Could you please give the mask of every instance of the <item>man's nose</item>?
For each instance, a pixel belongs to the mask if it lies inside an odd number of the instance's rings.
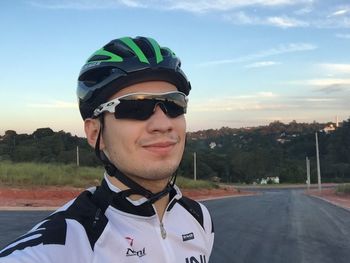
[[[173,123],[171,119],[166,114],[167,110],[163,103],[158,103],[155,107],[153,115],[152,115],[148,121],[148,128],[150,132],[165,132],[169,131],[173,129]]]

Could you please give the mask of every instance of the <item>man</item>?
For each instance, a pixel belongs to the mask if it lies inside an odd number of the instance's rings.
[[[204,206],[183,196],[175,184],[176,172],[184,152],[186,125],[184,115],[191,86],[181,69],[180,61],[170,49],[160,47],[154,39],[142,37],[132,38],[127,37],[114,40],[95,52],[88,60],[80,72],[77,91],[80,111],[84,122],[87,140],[103,163],[106,171],[101,186],[87,190],[34,227],[31,231],[0,251],[0,262],[83,262],[178,262],[208,262],[212,248],[214,234],[210,215]]]

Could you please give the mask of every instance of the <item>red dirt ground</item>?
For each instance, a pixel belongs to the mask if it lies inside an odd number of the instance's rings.
[[[76,197],[83,189],[68,187],[56,187],[34,188],[22,188],[0,187],[0,209],[17,209],[26,208],[30,209],[43,208],[53,209],[61,206],[68,201]],[[238,190],[233,187],[224,187],[217,189],[183,189],[182,191],[183,195],[198,200],[212,199],[233,196],[238,196],[256,194],[251,192]],[[321,193],[317,190],[306,191],[305,193],[311,195],[322,198],[330,202],[348,209],[350,209],[350,195],[340,195],[335,193],[334,189],[323,189]]]
[[[312,195],[320,198],[325,200],[329,202],[345,208],[348,209],[350,209],[350,195],[348,194],[338,194],[334,191],[336,190],[331,188],[329,189],[322,189],[321,193],[317,190],[312,190],[306,191],[306,194]]]
[[[37,208],[41,207],[52,208],[61,206],[65,203],[78,195],[78,194],[85,189],[80,189],[69,187],[56,187],[34,188],[20,188],[0,187],[0,208],[18,208],[22,207],[27,208]],[[183,195],[184,195],[197,200],[210,199],[229,196],[236,196],[252,194],[248,192],[242,192],[231,187],[225,187],[227,188],[213,189],[186,189],[182,190]]]

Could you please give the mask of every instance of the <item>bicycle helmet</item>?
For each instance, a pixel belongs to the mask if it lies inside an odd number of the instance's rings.
[[[78,80],[77,94],[79,102],[79,107],[82,118],[84,119],[92,117],[93,111],[101,104],[107,101],[116,92],[128,86],[146,81],[153,81],[157,80],[169,82],[177,87],[178,90],[188,95],[192,86],[181,69],[181,64],[180,60],[169,48],[161,47],[154,39],[146,37],[137,37],[135,38],[125,37],[117,39],[113,40],[97,51],[90,56],[80,72]]]

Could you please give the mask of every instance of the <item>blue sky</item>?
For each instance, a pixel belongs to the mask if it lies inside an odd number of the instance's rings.
[[[300,122],[320,122],[335,121],[336,115],[341,120],[350,118],[350,1],[293,0],[199,0],[195,1],[183,0],[95,0],[62,1],[50,0],[18,0],[14,1],[1,1],[0,7],[1,55],[2,61],[0,65],[1,75],[0,91],[1,117],[0,135],[10,128],[20,133],[31,133],[39,127],[50,127],[56,131],[63,130],[83,137],[83,127],[76,103],[76,80],[81,67],[89,55],[114,38],[143,35],[155,38],[161,45],[170,47],[182,59],[182,65],[192,84],[192,89],[187,117],[189,131],[223,127],[244,127],[264,125],[276,120],[287,123],[293,120]]]

